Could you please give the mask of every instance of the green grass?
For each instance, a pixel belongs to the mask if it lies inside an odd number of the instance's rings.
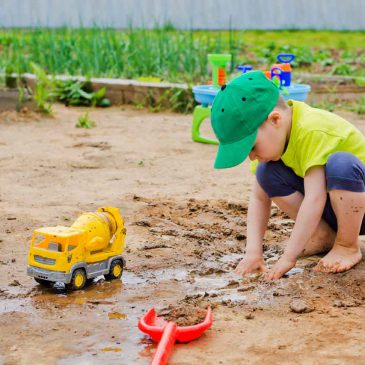
[[[207,63],[207,53],[231,53],[233,57],[228,71],[233,72],[239,64],[252,64],[254,68],[264,70],[274,63],[276,55],[281,52],[294,53],[297,57],[293,65],[296,71],[319,73],[365,76],[365,32],[311,31],[212,31],[179,31],[170,26],[151,30],[135,29],[119,30],[92,28],[94,29],[13,29],[0,31],[0,69],[4,72],[31,72],[30,62],[36,63],[48,73],[57,74],[82,75],[88,77],[114,77],[123,78],[156,77],[165,81],[196,83],[205,82],[211,78]]]
[[[278,47],[281,47],[289,44],[296,46],[305,47],[311,49],[315,47],[324,48],[332,48],[342,50],[358,51],[362,49],[364,51],[365,31],[326,31],[304,30],[285,30],[281,31],[246,31],[245,36],[246,42],[252,46],[263,47],[266,43],[275,42]]]

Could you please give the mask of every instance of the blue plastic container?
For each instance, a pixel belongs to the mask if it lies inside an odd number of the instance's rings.
[[[220,89],[215,87],[212,85],[198,85],[193,87],[192,92],[193,90],[195,100],[199,103],[204,107],[212,105],[215,97]],[[286,87],[280,91],[285,101],[290,99],[298,101],[304,101],[306,100],[311,89],[309,85],[303,84],[298,84],[292,83],[290,87]]]
[[[283,90],[281,90],[282,97],[283,95],[284,100],[288,100],[290,99],[298,101],[304,101],[306,100],[311,89],[310,85],[302,84],[298,84],[292,83],[290,86],[286,87],[285,86]]]
[[[194,95],[195,100],[199,103],[204,107],[206,107],[210,105],[212,105],[213,102],[215,97],[220,89],[221,88],[217,88],[212,85],[197,85],[192,88]]]

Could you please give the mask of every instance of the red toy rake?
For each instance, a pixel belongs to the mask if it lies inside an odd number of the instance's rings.
[[[190,326],[179,327],[173,322],[167,322],[161,317],[157,317],[155,310],[152,307],[139,321],[138,326],[141,331],[151,336],[154,341],[159,342],[158,346],[153,359],[150,365],[162,365],[166,364],[170,353],[174,345],[175,341],[184,342],[188,342],[198,338],[204,332],[211,327],[213,320],[211,308],[208,307],[205,319],[202,323]]]

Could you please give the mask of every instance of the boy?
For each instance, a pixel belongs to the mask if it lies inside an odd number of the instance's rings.
[[[315,267],[316,271],[336,273],[346,271],[361,261],[362,257],[359,245],[359,235],[365,234],[365,137],[354,126],[338,116],[323,110],[313,108],[302,102],[292,101],[284,102],[277,87],[259,71],[253,71],[238,77],[222,87],[213,103],[211,120],[213,129],[220,143],[214,168],[226,168],[236,166],[249,157],[251,161],[258,160],[255,182],[248,207],[246,255],[236,268],[236,273],[243,275],[257,271],[266,271],[262,255],[262,242],[270,214],[270,210],[272,201],[296,222],[283,254],[276,264],[266,274],[266,280],[278,279],[295,266],[298,256],[330,251]]]

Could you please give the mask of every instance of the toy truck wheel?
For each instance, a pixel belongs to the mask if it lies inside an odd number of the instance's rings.
[[[50,281],[42,279],[36,278],[33,279],[39,284],[43,286],[48,287],[52,286],[54,283]]]
[[[113,280],[118,279],[122,276],[123,270],[123,263],[120,259],[112,261],[112,262],[110,266],[110,270],[108,274],[105,275],[105,279],[108,280]]]
[[[72,277],[70,283],[66,285],[66,288],[72,290],[79,290],[83,288],[86,284],[87,280],[85,271],[82,269],[78,269],[73,272]]]

